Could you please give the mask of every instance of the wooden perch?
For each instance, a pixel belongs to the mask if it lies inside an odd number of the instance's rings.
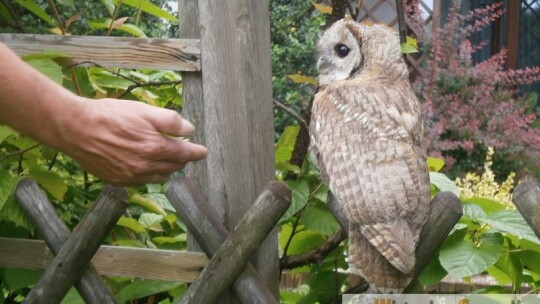
[[[128,204],[127,193],[123,188],[117,188],[110,186],[105,186],[99,197],[76,228],[69,239],[64,244],[38,282],[26,297],[25,303],[60,303],[63,298],[70,288],[86,269],[93,256],[99,248],[103,240],[116,223],[119,218],[124,212]]]
[[[536,236],[540,238],[540,185],[536,179],[529,178],[516,186],[513,192],[512,196],[512,200],[518,210],[532,229],[536,235]]]
[[[57,255],[66,241],[69,239],[71,233],[69,229],[56,213],[52,205],[47,198],[46,194],[39,187],[36,182],[30,179],[24,179],[17,185],[16,196],[21,206],[49,247],[53,255]],[[115,299],[107,286],[93,266],[89,265],[75,285],[80,294],[87,303],[116,303]]]
[[[421,273],[433,255],[434,255],[455,225],[461,217],[463,213],[462,204],[458,197],[451,192],[447,191],[437,193],[430,203],[428,222],[424,225],[416,251],[416,256],[415,277]]]
[[[167,183],[166,195],[202,248],[212,259],[182,299],[180,303],[214,303],[232,282],[232,289],[239,300],[243,303],[277,303],[276,299],[263,282],[248,260],[273,228],[281,216],[289,206],[291,193],[283,184],[274,181],[270,182],[251,208],[241,220],[232,234],[227,238],[228,233],[214,210],[186,177],[176,177]]]
[[[419,275],[432,257],[446,238],[452,229],[463,214],[462,205],[458,197],[451,192],[446,191],[437,193],[430,203],[429,215],[427,223],[425,224],[421,233],[419,243],[416,250],[416,259],[415,276]],[[328,206],[336,218],[343,230],[348,233],[348,220],[344,214],[342,209],[335,197],[330,193],[328,199]]]

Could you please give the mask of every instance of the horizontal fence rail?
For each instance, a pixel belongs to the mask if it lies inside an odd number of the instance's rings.
[[[102,245],[92,259],[92,264],[101,275],[173,281],[193,282],[204,266],[208,263],[208,259],[204,253],[170,250],[139,248],[133,248]],[[0,237],[0,268],[44,269],[52,262],[53,256],[45,243],[39,240],[31,240]]]
[[[37,35],[30,34],[0,34],[0,40],[21,56],[48,51],[59,51],[64,53],[68,58],[61,63],[65,65],[79,64],[85,66],[100,65],[106,67],[164,69],[182,71],[200,71],[201,67],[200,59],[201,55],[200,40],[196,39],[167,39],[145,38],[112,37],[82,36]]]

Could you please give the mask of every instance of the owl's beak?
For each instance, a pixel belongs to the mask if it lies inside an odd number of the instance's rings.
[[[317,62],[317,69],[319,72],[319,73],[324,70],[330,68],[328,59],[324,56],[319,57],[319,58]]]

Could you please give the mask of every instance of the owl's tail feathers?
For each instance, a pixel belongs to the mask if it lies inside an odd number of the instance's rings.
[[[360,225],[351,223],[349,229],[349,253],[348,251],[349,266],[352,272],[361,276],[373,287],[375,287],[379,292],[386,293],[401,293],[405,287],[409,284],[412,279],[412,272],[404,273],[399,270],[390,263],[370,242],[362,233]]]
[[[369,241],[395,268],[404,273],[409,273],[413,271],[416,262],[415,255],[415,251],[421,230],[421,226],[417,224],[408,222],[402,219],[398,219],[394,221],[386,223],[379,223],[371,225],[364,225],[360,226],[361,232]]]

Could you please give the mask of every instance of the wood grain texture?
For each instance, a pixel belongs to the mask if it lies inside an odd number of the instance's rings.
[[[201,269],[208,263],[208,259],[204,253],[197,253],[182,251],[123,247],[102,245],[92,259],[92,264],[99,273],[104,276],[134,278],[162,280],[171,281],[192,282],[199,274]],[[44,241],[22,239],[0,238],[0,268],[45,269],[54,257]]]
[[[430,203],[429,214],[428,220],[424,226],[421,233],[418,245],[416,249],[416,255],[415,276],[419,275],[425,267],[431,258],[436,252],[463,214],[462,204],[458,197],[451,192],[446,191],[437,193]]]
[[[69,238],[71,233],[69,229],[57,214],[54,208],[47,198],[46,194],[39,187],[36,182],[30,179],[25,179],[18,183],[16,191],[16,196],[20,205],[37,229],[39,233],[45,240],[50,249],[54,255],[58,254],[64,244]],[[108,287],[94,268],[91,263],[74,285],[87,303],[116,303],[114,298]],[[20,254],[33,251],[20,250]],[[43,253],[47,250],[39,250],[38,253]],[[45,261],[43,258],[38,261]]]
[[[186,177],[177,176],[167,182],[166,191],[166,196],[184,222],[196,241],[200,244],[202,248],[209,256],[213,256],[222,245],[227,238],[229,234],[218,215],[206,199]],[[240,275],[235,281],[232,287],[234,294],[227,293],[220,298],[220,303],[234,302],[235,298],[239,299],[242,303],[273,303],[275,296],[267,287],[257,272],[251,264],[248,264]],[[220,271],[220,277],[224,271]]]
[[[60,303],[71,287],[85,270],[104,239],[109,232],[114,226],[127,207],[128,203],[127,193],[125,189],[109,186],[105,186],[96,201],[79,224],[72,233],[71,237],[66,241],[58,253],[45,271],[40,279],[25,298],[25,303]]]
[[[205,133],[205,143],[210,152],[206,161],[208,182],[206,196],[221,216],[227,228],[232,230],[270,180],[274,178],[273,144],[274,140],[271,78],[269,0],[252,1],[242,0],[221,1],[199,0],[199,10],[201,34],[201,60],[203,87]],[[277,297],[279,290],[279,270],[277,230],[273,230],[252,261],[252,263]]]
[[[219,249],[212,257],[208,264],[179,302],[185,304],[196,304],[215,303],[232,282],[238,289],[238,282],[237,278],[243,271],[251,256],[257,249],[285,212],[290,205],[291,191],[283,184],[272,180],[259,196],[253,205],[240,221],[235,229],[223,243]],[[277,299],[270,295],[264,299],[240,299],[242,303],[277,303]],[[250,290],[246,284],[241,290]]]
[[[194,125],[196,130],[190,137],[190,141],[205,145],[204,130],[204,113],[203,90],[202,76],[201,72],[182,72],[183,87],[182,92],[183,102],[182,115]],[[189,39],[200,39],[200,31],[198,1],[186,1],[178,0],[178,10],[180,23],[179,26],[179,34],[180,38]],[[190,177],[196,187],[203,193],[207,193],[208,186],[206,163],[206,159],[201,161],[187,163],[185,169],[186,175]],[[203,251],[188,231],[188,250],[193,251]]]
[[[521,214],[534,231],[536,236],[540,238],[540,185],[536,179],[529,178],[516,186],[513,192],[512,199],[517,209]]]
[[[91,66],[91,62],[107,67],[128,68],[140,68],[161,69],[185,71],[200,71],[200,41],[195,39],[167,39],[145,38],[112,37],[80,36],[37,35],[28,34],[0,34],[0,40],[16,52],[19,56],[54,50],[63,52],[70,58],[64,64],[69,65],[79,63],[84,63]]]

